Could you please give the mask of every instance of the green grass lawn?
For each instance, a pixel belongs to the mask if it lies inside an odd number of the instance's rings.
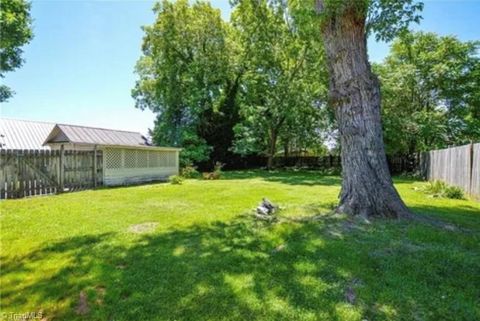
[[[461,228],[452,230],[406,221],[376,221],[372,224],[358,223],[339,218],[300,221],[298,218],[326,213],[335,204],[339,190],[340,178],[312,172],[228,172],[224,179],[215,181],[187,180],[183,185],[157,184],[91,191],[1,202],[1,311],[5,320],[9,313],[41,312],[46,320],[367,320],[480,320],[480,203],[471,201],[431,198],[414,188],[425,184],[406,179],[396,179],[396,186],[409,207],[418,214],[434,217]],[[272,224],[255,221],[250,213],[264,196],[283,207],[279,222]],[[145,226],[153,229],[139,233]]]

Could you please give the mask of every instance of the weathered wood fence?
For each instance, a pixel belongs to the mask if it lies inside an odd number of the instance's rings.
[[[441,180],[451,185],[457,186],[461,188],[467,193],[475,197],[480,197],[480,144],[470,144],[462,146],[430,151],[422,154],[420,162],[420,169],[425,179],[430,180]]]
[[[95,187],[103,184],[103,156],[102,151],[82,151],[60,150],[0,150],[0,199],[15,198],[80,190]]]

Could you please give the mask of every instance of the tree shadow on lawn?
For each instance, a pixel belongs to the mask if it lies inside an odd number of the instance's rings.
[[[241,171],[227,171],[223,172],[222,180],[228,180],[232,179],[236,180],[243,179],[249,179],[260,178],[266,181],[275,182],[292,185],[304,185],[313,186],[317,185],[330,186],[340,186],[342,181],[341,175],[336,175],[326,174],[324,171],[318,170],[243,170]],[[395,184],[410,184],[419,180],[404,176],[395,176],[393,178]]]
[[[313,171],[301,170],[297,171],[291,170],[274,170],[270,171],[266,170],[246,170],[244,171],[227,171],[223,173],[222,180],[230,180],[249,179],[260,178],[266,181],[292,185],[305,185],[310,186],[321,185],[326,186],[341,185],[341,179],[339,176],[327,175],[320,171]]]
[[[132,236],[135,241],[127,245],[117,239],[122,235],[108,234],[70,238],[42,248],[25,257],[12,259],[3,258],[2,276],[20,282],[16,287],[12,284],[2,290],[3,310],[28,303],[40,309],[46,306],[43,314],[56,320],[310,320],[371,320],[454,319],[458,320],[478,317],[473,304],[477,298],[479,282],[473,278],[479,266],[478,257],[459,245],[455,252],[449,252],[436,244],[417,244],[407,236],[412,223],[400,222],[378,222],[373,225],[358,225],[340,220],[267,225],[253,221],[251,217],[240,217],[227,223],[221,222],[158,234]],[[28,280],[28,274],[60,256],[62,264],[52,274],[33,282]],[[77,307],[81,291],[86,294],[89,308],[85,315],[79,315]],[[345,302],[345,289],[352,288],[357,298],[354,305]],[[436,233],[430,227],[424,226],[425,232]],[[443,294],[448,295],[448,301],[440,299]]]
[[[434,217],[443,220],[447,220],[466,228],[473,228],[480,229],[480,209],[470,205],[457,205],[454,207],[450,206],[426,205],[414,205],[409,207],[413,212],[419,215],[426,215],[430,217]]]

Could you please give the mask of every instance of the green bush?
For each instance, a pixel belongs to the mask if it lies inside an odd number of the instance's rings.
[[[178,175],[173,175],[169,177],[169,182],[172,184],[177,185],[181,185],[183,182],[184,178]]]
[[[465,198],[463,190],[461,188],[454,186],[450,186],[443,181],[435,180],[437,181],[430,182],[424,187],[423,191],[428,194],[432,195],[434,197],[440,197],[454,199],[463,199]]]
[[[430,182],[425,186],[424,191],[428,194],[430,194],[436,196],[440,196],[440,195],[447,186],[447,184],[442,181],[436,180],[437,181]]]
[[[465,198],[463,190],[461,188],[454,186],[448,186],[444,191],[444,197],[452,199],[463,199]]]
[[[196,178],[200,176],[200,174],[196,169],[196,167],[189,165],[187,165],[181,169],[181,176],[184,178]]]

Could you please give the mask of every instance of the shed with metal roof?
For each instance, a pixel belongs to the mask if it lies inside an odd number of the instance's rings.
[[[19,120],[1,119],[0,136],[2,140],[2,149],[37,149],[70,150],[101,150],[103,157],[103,184],[108,185],[120,185],[165,179],[171,175],[177,175],[179,170],[179,153],[181,149],[172,147],[162,147],[152,146],[146,137],[137,132],[73,125],[35,122]]]
[[[169,176],[178,174],[179,162],[179,148],[165,147],[157,147],[151,146],[146,138],[137,132],[133,132],[100,128],[73,125],[57,124],[52,130],[45,140],[44,145],[48,145],[53,149],[62,148],[78,150],[94,150],[98,149],[103,151],[103,181],[105,185],[122,185],[126,184],[165,179]]]

